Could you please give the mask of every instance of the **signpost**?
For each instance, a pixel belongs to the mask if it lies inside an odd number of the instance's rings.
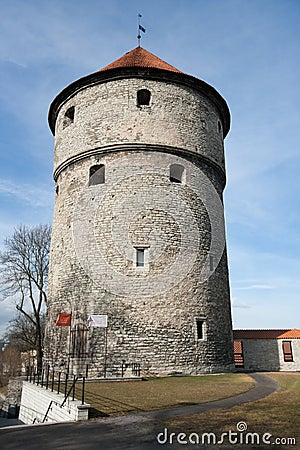
[[[108,316],[106,315],[90,315],[88,318],[88,326],[90,327],[94,327],[105,328],[104,339],[104,378],[106,378],[107,366],[107,336]]]

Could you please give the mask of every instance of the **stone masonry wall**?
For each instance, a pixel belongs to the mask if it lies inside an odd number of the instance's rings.
[[[66,160],[95,148],[134,143],[143,144],[168,145],[177,148],[182,148],[211,159],[224,168],[223,132],[218,110],[212,102],[202,95],[188,87],[164,82],[137,79],[132,79],[113,81],[88,87],[66,102],[60,110],[56,124],[55,143],[55,170]],[[149,106],[137,107],[137,93],[138,89],[148,89],[151,93],[151,101]],[[65,127],[65,113],[71,106],[75,107],[74,122]]]
[[[45,362],[59,369],[69,366],[75,371],[82,372],[86,363],[89,363],[89,373],[94,376],[104,376],[104,353],[107,353],[106,370],[110,375],[120,375],[122,361],[140,363],[144,372],[162,375],[177,372],[188,374],[229,371],[233,369],[233,354],[229,289],[222,196],[224,185],[224,166],[223,139],[220,114],[214,104],[204,96],[184,86],[163,82],[130,78],[126,80],[112,81],[89,87],[79,92],[62,106],[56,123],[55,152],[56,195],[50,261],[48,315],[45,344]],[[72,329],[78,324],[86,324],[89,314],[108,314],[107,336],[102,328],[86,329],[84,349],[85,356],[74,358],[68,355],[71,347],[69,327],[55,327],[57,313],[72,313]],[[105,165],[105,183],[89,187],[89,172],[92,165]],[[150,106],[138,107],[136,103],[137,89],[148,88],[151,92]],[[170,167],[174,164],[182,165],[184,172],[181,184],[170,181]],[[144,248],[145,264],[142,268],[136,266],[136,248]],[[72,106],[76,107],[74,121],[66,124],[65,112]],[[202,336],[198,330],[202,322]]]
[[[109,314],[108,343],[108,366],[120,371],[122,360],[141,363],[142,367],[150,371],[168,373],[176,371],[187,373],[209,372],[228,370],[231,366],[231,323],[227,265],[225,249],[219,256],[218,268],[208,280],[199,284],[201,272],[206,262],[211,243],[212,228],[218,231],[224,229],[222,202],[220,208],[221,216],[210,217],[201,199],[203,195],[200,174],[213,186],[218,186],[218,178],[211,179],[211,173],[202,166],[202,170],[183,158],[156,152],[125,154],[121,152],[83,161],[63,172],[58,179],[59,193],[56,198],[52,240],[49,297],[48,337],[49,347],[48,360],[54,359],[57,365],[66,364],[68,347],[69,329],[53,326],[59,312],[73,312],[73,325],[86,322],[89,314]],[[89,351],[94,356],[88,360],[91,370],[95,370],[98,376],[103,374],[104,334],[103,329],[89,329]],[[105,185],[87,186],[89,167],[96,163],[104,163],[106,168]],[[149,266],[145,272],[134,266],[134,247],[149,246]],[[180,163],[186,167],[186,184],[175,184],[169,181],[169,166],[174,163]],[[196,338],[196,318],[204,319],[208,333],[202,341]],[[184,273],[184,257],[181,247],[183,238],[193,258]],[[172,269],[178,258],[183,261],[174,276]],[[174,284],[162,293],[162,287],[174,277]],[[129,225],[122,230],[122,223]]]
[[[300,339],[291,339],[294,362],[285,362],[282,347],[282,342],[285,340],[279,339],[243,339],[244,368],[248,370],[269,371],[300,371]]]

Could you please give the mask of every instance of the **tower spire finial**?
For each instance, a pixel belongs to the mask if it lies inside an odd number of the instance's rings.
[[[140,31],[142,31],[144,34],[146,31],[146,29],[140,24],[140,20],[142,16],[139,12],[138,17],[138,33],[137,37],[138,41],[138,47],[140,47],[140,43],[141,37]]]

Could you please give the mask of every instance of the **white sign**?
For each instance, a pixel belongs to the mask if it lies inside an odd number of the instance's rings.
[[[106,328],[107,326],[107,322],[108,316],[106,315],[90,315],[88,318],[88,326],[91,327],[99,327]]]

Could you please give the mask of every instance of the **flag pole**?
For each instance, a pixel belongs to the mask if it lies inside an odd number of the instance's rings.
[[[105,329],[105,340],[104,357],[104,378],[106,378],[107,366],[107,326]]]
[[[140,47],[140,41],[141,37],[140,30],[140,18],[143,16],[140,14],[138,14],[138,33],[137,37],[138,41],[138,47]]]
[[[71,345],[71,333],[72,317],[72,310],[71,308],[71,313],[69,329],[69,341],[68,358],[67,373],[69,376],[70,361]]]

